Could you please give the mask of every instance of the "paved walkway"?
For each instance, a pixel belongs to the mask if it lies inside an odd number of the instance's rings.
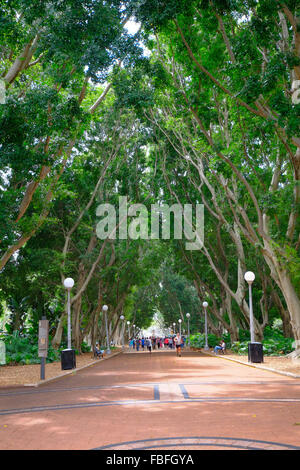
[[[156,450],[223,449],[300,449],[300,380],[218,358],[185,351],[180,359],[174,352],[162,352],[121,354],[36,388],[21,387],[12,389],[0,389],[0,449],[152,449]]]

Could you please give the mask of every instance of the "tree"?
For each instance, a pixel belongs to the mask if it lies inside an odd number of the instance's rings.
[[[54,1],[46,2],[17,0],[13,2],[2,2],[5,20],[1,23],[2,43],[1,47],[2,63],[0,71],[7,88],[5,105],[0,108],[1,185],[4,190],[0,198],[1,220],[1,252],[0,271],[11,258],[40,228],[48,216],[57,185],[70,159],[76,156],[75,144],[93,124],[95,114],[111,88],[111,83],[99,88],[107,79],[111,68],[119,69],[123,59],[137,57],[141,51],[134,37],[130,36],[124,26],[131,13],[130,2],[121,2],[117,0],[101,1]]]
[[[199,168],[201,158],[204,171],[214,178],[228,204],[233,217],[243,237],[262,254],[273,278],[283,295],[288,309],[295,338],[300,341],[299,260],[299,150],[299,104],[292,99],[296,92],[290,93],[299,77],[299,36],[295,2],[272,2],[265,0],[254,2],[191,2],[189,9],[175,1],[167,9],[166,2],[154,2],[157,8],[166,8],[166,12],[162,19],[158,17],[156,8],[151,7],[151,15],[145,18],[145,6],[137,15],[157,37],[148,43],[170,77],[169,96],[177,102],[171,113],[182,121],[189,114],[192,120],[192,126],[198,128],[192,135],[197,156],[188,155]],[[291,198],[293,203],[287,207],[286,202]],[[149,9],[150,2],[144,2]]]

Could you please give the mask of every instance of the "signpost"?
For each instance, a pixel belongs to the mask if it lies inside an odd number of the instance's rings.
[[[38,348],[38,357],[41,357],[41,367],[40,376],[41,380],[45,380],[45,368],[46,358],[48,354],[48,348],[49,326],[49,322],[44,316],[39,322],[39,327]]]

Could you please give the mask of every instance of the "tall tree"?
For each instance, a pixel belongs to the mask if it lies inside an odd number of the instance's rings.
[[[171,2],[144,2],[137,16],[157,38],[148,43],[171,78],[170,92],[176,101],[177,118],[182,118],[189,114],[198,130],[196,144],[198,151],[205,160],[205,171],[216,178],[240,231],[246,239],[262,253],[273,278],[283,295],[288,309],[295,338],[300,341],[299,258],[299,236],[300,166],[299,113],[300,107],[297,96],[300,58],[299,41],[299,20],[296,2],[271,1],[267,0],[242,2],[196,1],[187,6],[175,0]],[[292,204],[285,203],[292,199]]]
[[[0,271],[10,259],[39,229],[47,218],[58,182],[71,158],[76,156],[75,144],[92,125],[96,113],[111,88],[111,83],[104,84],[113,68],[119,69],[123,60],[129,61],[142,52],[135,39],[128,34],[125,25],[131,14],[130,2],[114,0],[59,1],[53,0],[48,2],[16,0],[12,2],[1,1],[1,6],[4,13],[0,31],[1,36],[0,51],[2,58],[0,73],[7,88],[5,105],[0,107],[1,186],[3,190],[0,198],[1,220],[1,250]]]

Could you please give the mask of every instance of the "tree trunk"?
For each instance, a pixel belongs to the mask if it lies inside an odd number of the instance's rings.
[[[66,313],[65,311],[61,316],[58,323],[55,334],[52,340],[52,344],[51,342],[53,348],[57,349],[60,347],[62,339],[63,329],[65,325]]]
[[[230,330],[229,330],[231,342],[234,342],[239,340],[239,330],[233,313],[232,312],[232,304],[231,297],[227,291],[225,294],[225,302],[224,300],[225,306],[225,312],[227,312],[229,318],[230,326]]]
[[[281,287],[282,292],[284,296],[288,309],[290,316],[294,339],[298,342],[297,349],[300,349],[300,300],[291,281],[290,276],[287,270],[278,273],[279,275],[279,280]]]
[[[280,314],[282,321],[282,325],[284,337],[291,338],[293,337],[293,331],[290,320],[290,317],[287,310],[282,303],[280,298],[276,290],[276,288],[273,288],[272,293],[272,298],[275,305],[277,307]]]

